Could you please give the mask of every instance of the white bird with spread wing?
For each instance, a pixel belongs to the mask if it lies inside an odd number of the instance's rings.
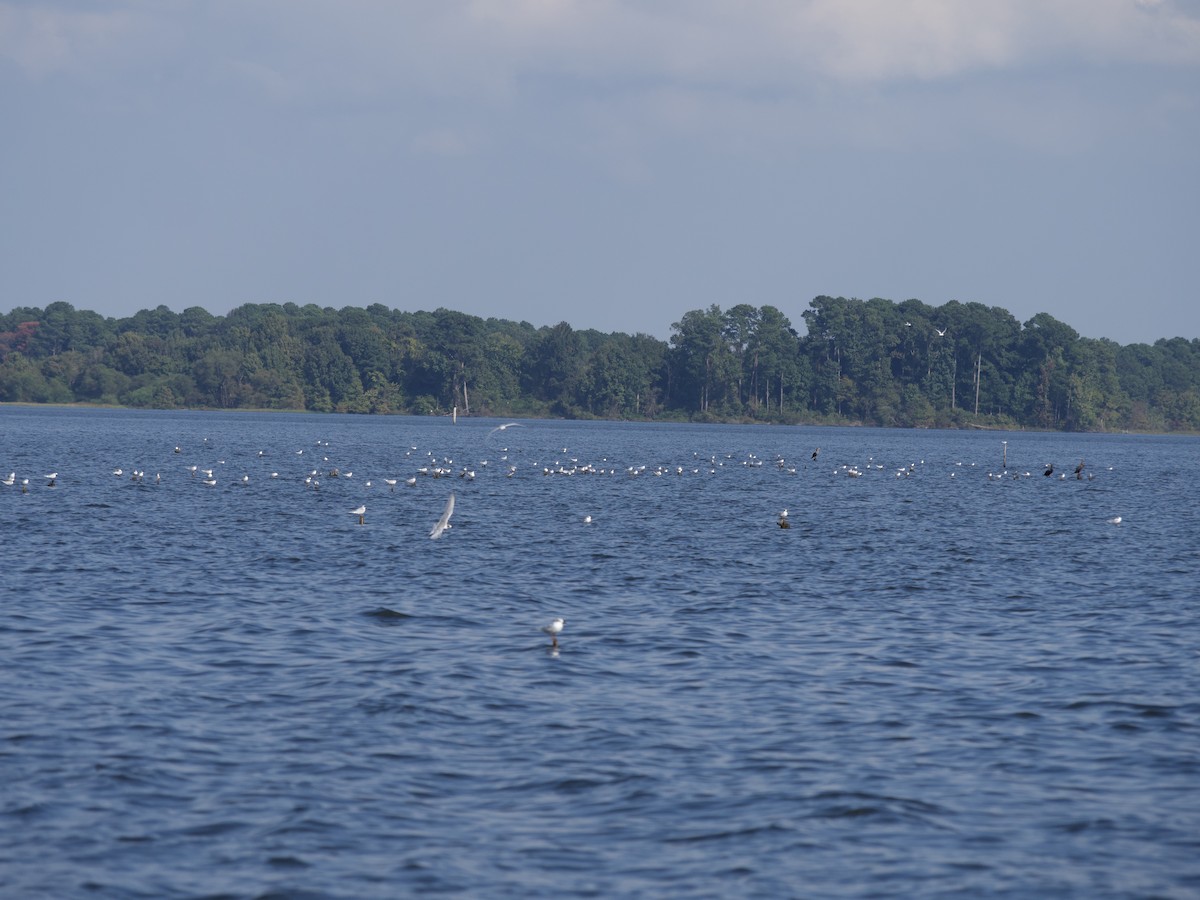
[[[455,494],[451,493],[441,516],[430,532],[430,538],[436,540],[450,527],[449,521],[454,510],[455,502]]]

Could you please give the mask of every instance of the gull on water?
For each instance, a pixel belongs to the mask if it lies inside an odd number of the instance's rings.
[[[1120,525],[1122,521],[1122,516],[1117,516],[1106,520],[1106,524]]]
[[[558,648],[557,635],[563,630],[565,623],[565,618],[559,617],[542,627],[542,631],[550,635],[552,639],[552,647]]]
[[[440,517],[431,530],[429,537],[435,540],[439,538],[445,531],[451,527],[449,521],[454,510],[455,502],[455,496],[452,492],[448,499],[445,507]]]
[[[358,524],[361,525],[365,524],[365,518],[366,506],[362,505],[350,511],[350,514],[358,517]]]

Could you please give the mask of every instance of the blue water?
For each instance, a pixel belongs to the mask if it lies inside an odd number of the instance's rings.
[[[530,421],[496,432],[497,420],[38,409],[0,407],[0,475],[17,475],[0,493],[0,894],[6,897],[392,897],[404,895],[694,897],[1200,897],[1200,495],[1196,438]],[[452,490],[458,498],[450,529],[436,542],[427,537]],[[539,629],[557,615],[567,618],[557,649]],[[189,466],[214,469],[210,487]]]

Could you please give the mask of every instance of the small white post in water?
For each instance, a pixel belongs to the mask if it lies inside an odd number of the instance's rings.
[[[1007,467],[1007,441],[1002,441],[1003,447],[1003,467],[1006,471]]]

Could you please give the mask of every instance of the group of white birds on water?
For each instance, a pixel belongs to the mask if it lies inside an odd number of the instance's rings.
[[[582,462],[563,446],[560,457],[547,464],[534,462],[531,467],[545,476],[602,476],[651,477],[716,475],[723,467],[734,466],[752,469],[763,467],[766,461],[752,452],[739,457],[731,452],[723,456],[694,454],[691,465],[617,465],[604,458],[597,463]],[[483,459],[474,466],[456,466],[450,457],[439,456],[429,451],[410,477],[403,479],[404,486],[415,487],[419,475],[436,479],[456,476],[466,482],[474,481],[478,470],[487,471],[491,461]],[[342,471],[331,463],[327,455],[329,442],[318,440],[316,446],[322,460],[305,474],[304,485],[309,490],[320,491],[322,478],[346,480],[355,478],[353,471]],[[1007,442],[1005,442],[1005,457],[1002,469],[987,472],[988,481],[1029,478],[1036,474],[1066,480],[1067,471],[1057,471],[1051,462],[1039,473],[1007,468]],[[831,471],[834,477],[860,478],[886,469],[872,457],[862,465],[847,463],[834,466]],[[436,541],[451,530],[456,498],[453,490],[427,536]],[[201,483],[210,488],[218,484],[216,473],[226,460],[220,459],[215,466],[203,468],[195,464],[183,467],[191,477],[202,476]],[[146,481],[145,469],[117,467],[111,474],[141,485]],[[541,629],[551,637],[553,649],[558,647],[558,637],[566,622],[559,616]],[[894,473],[896,478],[913,477],[925,463],[923,459],[898,467]],[[780,456],[775,456],[773,466],[786,475],[796,475],[799,467]],[[510,462],[506,448],[500,450],[505,476],[512,479],[518,472],[518,466]],[[1075,480],[1093,479],[1095,475],[1081,459],[1074,469]],[[367,505],[363,504],[348,511],[363,526],[366,520]],[[821,450],[818,446],[803,462],[803,468],[816,467]],[[775,520],[780,528],[790,528],[789,511],[785,507]],[[974,469],[978,464],[958,462],[948,474],[954,479],[962,469]],[[58,482],[58,472],[43,475],[45,487],[54,488]],[[18,483],[15,471],[0,480],[0,486],[13,487]],[[386,477],[381,480],[392,492],[402,479]],[[250,483],[249,473],[227,483],[244,486]],[[509,423],[492,429],[487,436],[519,425]],[[20,480],[21,492],[28,493],[29,477]],[[1122,516],[1106,519],[1109,525],[1122,525]],[[314,454],[303,448],[293,451],[297,457]],[[586,526],[594,521],[589,513],[579,519]],[[418,448],[412,445],[404,456],[411,458]],[[373,481],[362,479],[363,488],[372,489]],[[161,472],[151,478],[154,484],[162,483]],[[269,479],[280,479],[278,471],[270,471]],[[183,448],[175,445],[174,454],[183,454]],[[267,454],[260,449],[256,456],[262,460]]]

